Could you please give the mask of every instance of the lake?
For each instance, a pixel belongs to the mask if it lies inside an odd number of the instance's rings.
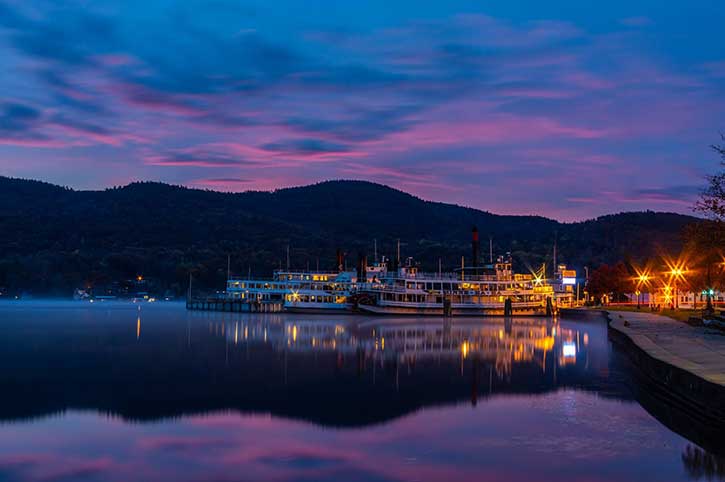
[[[351,315],[252,314],[187,312],[181,303],[84,303],[35,301],[0,303],[0,480],[5,481],[419,481],[481,480],[486,481],[630,481],[723,480],[722,436],[669,406],[665,397],[652,390],[620,350],[609,341],[604,320],[380,318]]]

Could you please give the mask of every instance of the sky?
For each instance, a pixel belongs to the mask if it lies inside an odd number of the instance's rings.
[[[139,180],[152,180],[225,191],[265,190],[335,179],[360,179],[382,183],[431,200],[451,202],[503,214],[539,214],[568,222],[608,213],[648,209],[689,213],[707,174],[717,170],[719,159],[710,148],[725,130],[725,1],[614,0],[605,2],[519,0],[501,1],[298,1],[156,0],[90,1],[0,0],[0,175],[37,179],[81,189],[100,189]]]

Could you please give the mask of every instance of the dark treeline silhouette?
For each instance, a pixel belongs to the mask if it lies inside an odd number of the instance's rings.
[[[578,268],[650,256],[659,249],[675,252],[682,246],[681,231],[696,218],[677,214],[646,212],[617,214],[577,223],[560,223],[540,216],[503,216],[455,205],[425,201],[389,187],[362,181],[330,181],[308,186],[267,192],[225,193],[147,182],[99,191],[77,191],[41,182],[0,177],[0,287],[9,292],[31,291],[35,294],[68,296],[75,287],[102,286],[141,275],[152,280],[157,288],[184,294],[190,272],[194,273],[195,287],[222,289],[227,269],[227,255],[231,256],[232,273],[268,276],[272,269],[286,265],[286,249],[289,244],[292,268],[334,268],[336,248],[345,250],[351,268],[362,251],[372,260],[374,238],[381,255],[393,256],[397,239],[401,240],[403,257],[411,256],[422,262],[423,269],[437,270],[439,257],[447,268],[459,267],[462,254],[470,264],[470,228],[476,224],[481,234],[483,259],[488,257],[488,237],[492,235],[495,254],[512,253],[517,269],[537,268],[552,259],[554,240],[558,242],[558,260]]]

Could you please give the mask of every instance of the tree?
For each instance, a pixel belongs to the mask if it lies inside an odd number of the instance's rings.
[[[713,313],[711,289],[725,289],[725,274],[723,267],[725,240],[725,169],[716,174],[708,177],[709,184],[704,190],[694,209],[706,215],[709,219],[689,226],[686,231],[686,236],[688,251],[694,255],[698,268],[693,278],[693,287],[697,290],[702,290],[706,293],[707,299],[706,312]],[[712,148],[722,157],[721,166],[725,166],[725,145],[713,145]],[[725,135],[721,135],[723,141],[725,141]]]
[[[623,299],[625,294],[634,291],[632,277],[626,266],[622,261],[613,266],[605,264],[601,265],[591,273],[587,286],[587,290],[596,298],[600,298],[605,295],[609,296],[616,301]]]
[[[688,227],[686,231],[687,242],[686,247],[693,268],[687,279],[695,293],[704,292],[706,296],[706,312],[713,313],[712,296],[712,290],[725,290],[725,223],[719,221],[705,220]]]
[[[720,172],[708,177],[708,185],[701,194],[700,199],[696,202],[695,210],[700,212],[712,220],[721,222],[725,222],[725,168]],[[725,144],[723,145],[713,145],[712,148],[722,157],[721,166],[725,167]],[[725,141],[725,135],[721,135],[723,141]]]

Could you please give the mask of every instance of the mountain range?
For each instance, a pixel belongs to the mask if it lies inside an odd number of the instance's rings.
[[[0,286],[7,292],[24,290],[40,294],[68,295],[75,287],[106,285],[115,281],[143,276],[155,280],[158,286],[181,294],[192,270],[199,287],[222,289],[229,257],[232,272],[266,277],[275,268],[285,265],[289,246],[291,268],[334,269],[336,249],[344,250],[349,267],[354,265],[361,253],[373,259],[375,242],[379,256],[394,257],[399,239],[402,258],[412,257],[421,262],[423,269],[437,270],[439,257],[445,269],[460,266],[462,255],[471,264],[471,229],[475,225],[480,233],[482,258],[487,259],[490,237],[495,255],[510,252],[518,270],[534,269],[547,262],[551,273],[555,242],[559,261],[580,269],[628,259],[641,260],[663,252],[677,253],[681,249],[683,228],[698,218],[679,214],[656,212],[634,212],[609,215],[582,222],[562,223],[540,216],[510,216],[444,203],[427,201],[386,186],[369,182],[340,180],[267,192],[222,193],[146,181],[100,191],[75,190],[42,182],[0,177]]]

